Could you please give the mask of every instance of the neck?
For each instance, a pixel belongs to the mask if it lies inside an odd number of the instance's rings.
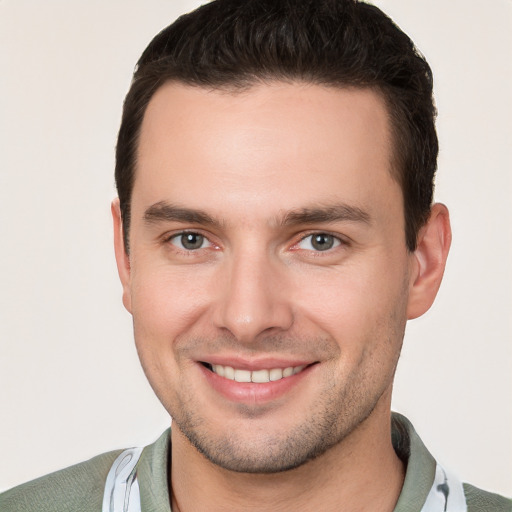
[[[237,473],[220,468],[203,457],[175,427],[172,436],[172,467],[171,471],[172,511],[187,512],[198,510],[208,510],[212,512],[223,510],[293,512],[306,511],[362,511],[366,510],[393,511],[404,481],[404,468],[391,445],[389,408],[384,417],[376,410],[355,430],[348,437],[319,457],[293,470],[272,474],[253,474]]]

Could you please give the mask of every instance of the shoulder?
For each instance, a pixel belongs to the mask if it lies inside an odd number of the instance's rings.
[[[106,477],[114,461],[122,450],[117,450],[97,456],[87,461],[53,473],[26,483],[0,494],[0,511],[5,512],[62,512],[79,512],[100,511],[102,507],[103,494]]]
[[[465,483],[463,485],[467,503],[468,512],[512,512],[512,500],[496,494],[482,490],[469,484]]]

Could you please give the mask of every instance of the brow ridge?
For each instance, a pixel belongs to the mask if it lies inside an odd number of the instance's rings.
[[[160,201],[146,208],[143,217],[146,224],[153,224],[161,222],[179,222],[209,225],[218,225],[221,223],[207,213],[201,210],[186,208],[171,204],[165,201]]]
[[[334,222],[346,221],[353,222],[359,222],[370,225],[371,221],[370,215],[364,210],[358,207],[344,204],[337,204],[323,207],[306,207],[284,213],[284,215],[277,220],[277,224],[285,227],[306,224]],[[220,226],[225,224],[204,211],[199,209],[193,209],[179,206],[163,201],[159,201],[146,209],[143,218],[146,224],[153,224],[161,222],[179,222],[215,226]]]
[[[293,211],[287,212],[283,217],[280,223],[286,226],[302,224],[333,222],[345,221],[356,222],[360,222],[367,224],[371,224],[371,217],[366,211],[358,207],[344,204],[339,204],[323,207],[308,207]]]

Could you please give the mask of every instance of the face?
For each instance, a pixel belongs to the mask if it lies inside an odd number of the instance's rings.
[[[126,306],[133,316],[136,344],[147,377],[180,433],[211,461],[227,469],[245,472],[274,472],[296,467],[343,441],[358,428],[385,402],[389,412],[390,391],[404,333],[413,255],[406,250],[401,189],[391,174],[390,130],[383,100],[373,91],[326,88],[315,85],[273,83],[234,93],[213,91],[176,84],[163,85],[150,102],[142,126],[132,204],[129,257],[117,254]]]

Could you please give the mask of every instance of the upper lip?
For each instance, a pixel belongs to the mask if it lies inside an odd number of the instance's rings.
[[[307,366],[317,361],[312,360],[293,358],[284,358],[269,357],[254,359],[245,358],[238,356],[222,356],[214,355],[210,357],[201,358],[197,361],[204,363],[215,365],[229,366],[236,369],[254,371],[266,369],[295,367],[300,366]]]

